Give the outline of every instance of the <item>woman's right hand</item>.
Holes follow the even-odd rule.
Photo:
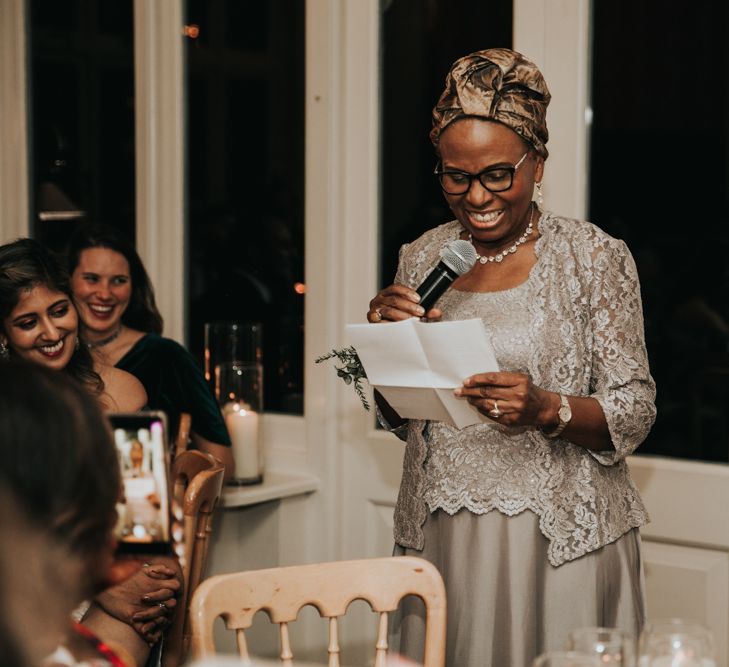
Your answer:
[[[381,290],[370,302],[367,317],[368,322],[375,323],[386,321],[399,321],[415,317],[420,318],[425,317],[429,320],[438,319],[443,315],[439,309],[433,308],[426,313],[419,304],[420,298],[417,292],[403,285],[393,284]]]

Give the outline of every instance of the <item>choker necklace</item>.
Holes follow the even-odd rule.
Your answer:
[[[109,336],[105,338],[98,341],[92,342],[85,342],[86,347],[91,350],[103,347],[109,344],[117,339],[121,333],[122,329],[122,325],[113,333]]]
[[[483,256],[476,252],[476,258],[481,264],[485,264],[489,262],[502,262],[507,255],[515,253],[520,245],[524,243],[531,234],[533,230],[533,223],[534,211],[536,207],[532,207],[529,223],[523,234],[510,246],[498,253],[490,256],[485,255]],[[472,234],[469,233],[468,239],[474,246]]]

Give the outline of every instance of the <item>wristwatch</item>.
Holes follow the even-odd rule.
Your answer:
[[[569,403],[565,395],[560,395],[560,402],[561,404],[557,414],[559,422],[557,426],[553,430],[549,431],[543,430],[543,434],[548,438],[555,438],[559,436],[566,427],[572,418],[572,411]]]

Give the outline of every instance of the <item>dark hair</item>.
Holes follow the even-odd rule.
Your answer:
[[[92,562],[106,544],[115,521],[115,507],[119,497],[121,484],[118,461],[109,425],[95,399],[79,385],[63,375],[40,366],[10,361],[0,366],[0,488],[14,499],[27,518],[72,552]]]
[[[71,236],[67,246],[66,255],[68,274],[72,275],[79,263],[81,251],[92,248],[105,248],[120,253],[129,263],[132,291],[129,304],[122,317],[122,321],[127,327],[148,333],[161,334],[163,329],[163,319],[156,305],[153,287],[141,259],[132,244],[113,228],[105,225],[96,224],[78,227]]]
[[[53,255],[35,239],[23,238],[10,243],[0,246],[0,332],[9,335],[3,330],[2,321],[9,316],[18,303],[22,292],[40,285],[67,295],[73,303],[73,298],[68,277],[62,266]],[[78,344],[64,372],[89,388],[97,395],[103,392],[104,384],[100,377],[93,369],[93,361],[88,348]]]

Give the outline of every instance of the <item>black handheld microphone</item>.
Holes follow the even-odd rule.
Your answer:
[[[465,240],[456,240],[447,244],[441,252],[441,260],[415,291],[421,296],[420,304],[426,312],[432,307],[456,278],[470,270],[476,262],[476,250],[470,242]]]

